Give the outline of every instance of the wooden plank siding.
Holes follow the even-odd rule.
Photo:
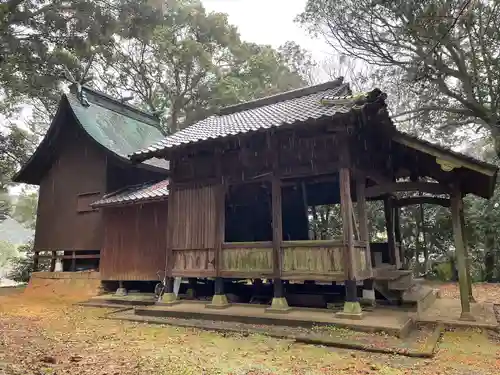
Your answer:
[[[282,263],[281,278],[287,280],[307,280],[330,281],[339,281],[344,280],[344,246],[342,242],[335,243],[332,241],[289,241],[282,247]]]
[[[217,203],[216,197],[218,185],[194,186],[174,189],[169,198],[172,205],[170,212],[173,218],[172,223],[172,235],[171,248],[172,253],[171,276],[183,276],[188,277],[192,276],[205,277],[215,276],[215,253],[217,237],[216,207]]]
[[[97,250],[101,249],[103,230],[101,212],[93,210],[84,210],[79,205],[78,199],[80,194],[89,194],[94,201],[99,199],[106,191],[106,156],[103,151],[97,148],[81,130],[75,127],[69,126],[65,133],[61,135],[65,140],[57,151],[57,157],[50,169],[43,178],[40,184],[34,247],[35,250]]]
[[[272,242],[254,242],[252,243],[225,243],[222,245],[221,258],[221,266],[220,275],[224,277],[259,278],[263,278],[272,277],[273,273],[273,246]]]
[[[156,280],[158,270],[163,276],[166,260],[166,253],[167,245],[166,240],[167,230],[168,202],[151,203],[105,208],[103,210],[105,229],[103,247],[101,251],[101,260],[100,267],[102,280]]]

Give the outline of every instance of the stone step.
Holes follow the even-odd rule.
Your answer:
[[[438,296],[438,292],[432,288],[428,286],[419,284],[414,284],[413,286],[402,294],[402,300],[404,304],[411,305],[416,305],[417,312],[421,313],[431,306],[434,302]]]
[[[382,281],[385,280],[385,281],[396,280],[400,278],[408,275],[412,275],[413,272],[410,270],[393,270],[390,269],[386,270],[380,270],[374,275],[374,279]]]
[[[414,282],[412,273],[408,273],[402,275],[398,278],[394,280],[389,280],[388,283],[388,287],[390,290],[405,291],[410,288],[411,288]]]
[[[394,304],[399,304],[400,298],[400,292],[389,290],[387,283],[388,282],[382,281],[377,281],[377,279],[374,283],[374,289],[380,293],[389,303]]]

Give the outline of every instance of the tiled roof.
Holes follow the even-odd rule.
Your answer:
[[[141,203],[150,201],[163,200],[168,196],[168,180],[164,180],[159,182],[147,183],[139,185],[129,186],[112,193],[106,195],[98,201],[91,204],[92,207],[114,206],[118,205],[134,203]]]
[[[352,109],[352,99],[337,105],[325,105],[321,100],[345,95],[351,93],[348,84],[343,84],[341,79],[322,84],[299,89],[222,109],[219,114],[211,116],[188,127],[148,147],[135,152],[131,157],[137,160],[145,160],[160,153],[165,150],[185,144],[194,143],[206,140],[219,138],[287,125],[330,117],[338,113],[346,113]]]

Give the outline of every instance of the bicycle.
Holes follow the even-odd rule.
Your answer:
[[[166,286],[166,272],[164,277],[162,281],[162,279],[160,273],[163,271],[157,271],[157,275],[160,282],[156,284],[154,290],[154,294],[156,301],[161,302],[161,300],[164,294]]]

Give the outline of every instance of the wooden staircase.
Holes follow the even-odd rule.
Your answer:
[[[422,312],[426,309],[433,303],[437,296],[437,291],[415,280],[411,270],[399,270],[390,264],[386,266],[374,269],[374,289],[382,296],[385,301],[381,301],[389,304],[409,307],[412,311]]]

